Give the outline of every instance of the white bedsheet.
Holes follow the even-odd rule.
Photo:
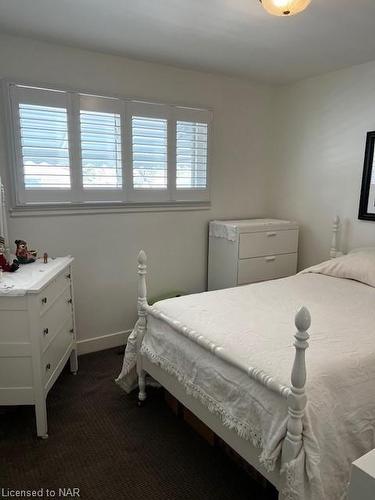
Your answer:
[[[303,450],[290,471],[291,479],[280,498],[297,498],[301,500],[336,500],[345,498],[351,462],[375,446],[375,289],[353,281],[312,274],[301,274],[290,278],[162,301],[154,305],[156,309],[186,325],[223,348],[228,356],[242,368],[253,366],[271,375],[282,385],[289,385],[294,354],[293,341],[295,312],[302,304],[309,308],[312,318],[310,347],[307,351],[307,385],[308,405],[306,411]],[[252,380],[241,371],[226,364],[158,319],[148,316],[148,328],[142,346],[143,354],[178,377],[190,393],[198,397],[210,410],[220,414],[225,424],[230,426],[262,448],[261,461],[271,469],[280,454],[282,441],[286,432],[287,402],[280,396]]]

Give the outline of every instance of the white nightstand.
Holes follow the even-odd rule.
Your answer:
[[[375,450],[373,450],[361,457],[352,464],[352,471],[349,489],[348,500],[374,500],[375,496]]]
[[[209,227],[208,290],[212,290],[285,277],[296,273],[297,265],[298,239],[298,225],[290,221],[274,219],[250,219],[244,220],[211,221]]]

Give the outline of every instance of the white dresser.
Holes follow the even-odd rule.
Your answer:
[[[243,220],[211,221],[209,225],[208,290],[212,290],[225,288],[284,277],[295,274],[297,267],[298,237],[298,226],[295,222],[275,219],[249,219]]]
[[[35,405],[37,435],[43,438],[47,438],[46,396],[69,358],[71,371],[76,374],[78,368],[76,345],[72,276],[72,257],[52,258],[46,265],[41,261],[21,266],[15,273],[3,273],[3,278],[0,282],[0,405]]]

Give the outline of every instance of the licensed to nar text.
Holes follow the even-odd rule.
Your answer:
[[[80,488],[62,488],[52,489],[48,488],[30,489],[22,489],[0,488],[0,499],[9,498],[53,498],[58,499],[67,498],[71,499],[80,497]]]

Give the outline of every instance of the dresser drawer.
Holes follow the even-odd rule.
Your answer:
[[[249,233],[240,234],[239,249],[239,258],[244,259],[262,256],[268,256],[273,255],[294,253],[297,251],[298,243],[298,232],[297,228],[292,230],[280,230]]]
[[[40,311],[43,315],[50,307],[56,299],[64,290],[70,283],[70,268],[68,268],[53,280],[46,288],[41,291],[39,295],[40,303]]]
[[[69,347],[73,341],[73,335],[71,331],[72,327],[72,322],[68,319],[65,324],[61,330],[58,334],[53,340],[50,344],[47,349],[42,356],[42,366],[43,382],[44,386],[46,385],[53,374],[57,366]]]
[[[27,311],[4,310],[0,310],[0,343],[21,343],[30,342],[29,321],[29,317]]]
[[[45,313],[41,316],[40,327],[40,336],[41,350],[43,352],[68,320],[72,323],[71,289],[68,286],[59,297],[51,303],[52,304]]]
[[[254,258],[240,260],[238,266],[238,285],[285,277],[295,274],[297,263],[297,253],[293,253],[291,254],[287,254]]]
[[[0,389],[21,388],[25,388],[32,387],[33,383],[32,358],[30,357],[15,357],[0,357]],[[0,399],[0,404],[3,404]]]

